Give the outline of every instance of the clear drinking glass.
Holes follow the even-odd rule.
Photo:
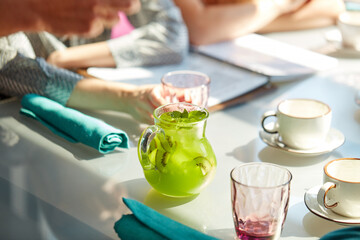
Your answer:
[[[208,97],[209,99],[210,83],[210,78],[205,74],[200,72],[184,70],[174,71],[166,73],[162,78],[161,81],[163,89],[163,93],[165,98],[169,103],[184,102],[192,103],[201,107],[207,107]]]
[[[242,240],[258,240],[279,239],[287,213],[290,193],[290,183],[293,175],[285,168],[274,164],[262,163],[247,163],[234,168],[231,172],[231,198],[233,214],[233,218],[237,237]]]

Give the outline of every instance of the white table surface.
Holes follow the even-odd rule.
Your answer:
[[[318,217],[309,212],[303,201],[305,190],[322,183],[322,169],[325,163],[335,158],[360,156],[360,107],[355,104],[354,97],[356,89],[360,90],[360,60],[353,58],[339,58],[339,68],[306,79],[277,83],[278,87],[276,91],[240,105],[211,114],[207,124],[206,135],[212,145],[218,161],[217,173],[211,184],[198,197],[187,199],[174,199],[162,196],[154,191],[146,181],[137,157],[136,144],[144,125],[139,125],[126,115],[115,113],[88,113],[126,131],[130,135],[132,147],[128,150],[123,151],[119,149],[107,155],[100,155],[94,150],[80,144],[72,144],[57,136],[36,121],[19,115],[20,101],[4,101],[0,105],[0,239],[118,239],[112,225],[127,211],[121,200],[122,197],[133,198],[180,222],[221,239],[234,239],[235,235],[232,218],[230,199],[230,184],[229,173],[232,168],[242,163],[258,161],[274,163],[288,168],[293,173],[290,206],[281,239],[317,239],[326,233],[344,227],[337,224]],[[341,131],[347,137],[344,145],[330,153],[315,157],[295,156],[269,147],[259,139],[261,114],[267,110],[274,109],[280,100],[293,97],[313,98],[326,102],[333,110],[332,127]],[[268,34],[273,38],[310,49],[320,49],[326,44],[323,35],[330,28],[284,33]]]

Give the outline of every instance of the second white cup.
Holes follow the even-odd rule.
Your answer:
[[[338,18],[337,25],[340,31],[342,38],[342,43],[343,47],[348,48],[357,49],[355,50],[360,50],[360,12],[356,11],[346,11],[342,13],[341,13]]]
[[[271,110],[264,113],[262,117],[261,122],[264,131],[273,134],[279,134],[281,142],[290,147],[297,149],[310,149],[318,146],[324,142],[330,129],[332,116],[331,108],[326,104],[320,101],[312,99],[288,99],[279,103],[276,111]],[[275,117],[276,121],[274,122],[273,127],[269,127],[269,125],[265,125],[265,120],[270,117]]]
[[[352,218],[360,218],[360,174],[359,176],[360,168],[360,158],[342,158],[333,160],[327,163],[324,168],[323,182],[324,182],[319,191],[317,196],[317,200],[320,206],[329,209],[338,214]]]

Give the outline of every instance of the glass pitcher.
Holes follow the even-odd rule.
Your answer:
[[[144,172],[145,177],[151,186],[159,192],[165,195],[175,197],[185,197],[197,194],[211,181],[215,173],[217,164],[215,156],[211,146],[205,136],[206,123],[209,113],[206,109],[189,103],[181,103],[173,103],[161,106],[154,111],[154,119],[155,125],[150,126],[143,131],[138,144],[138,156]]]

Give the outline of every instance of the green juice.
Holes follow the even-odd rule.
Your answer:
[[[179,197],[185,197],[197,194],[211,181],[215,173],[217,164],[215,156],[211,146],[205,137],[204,133],[207,116],[205,112],[197,111],[187,112],[185,109],[183,113],[176,111],[163,113],[159,118],[156,124],[162,130],[153,137],[146,152],[141,154],[140,159],[141,165],[143,166],[145,177],[152,187],[165,195]]]

